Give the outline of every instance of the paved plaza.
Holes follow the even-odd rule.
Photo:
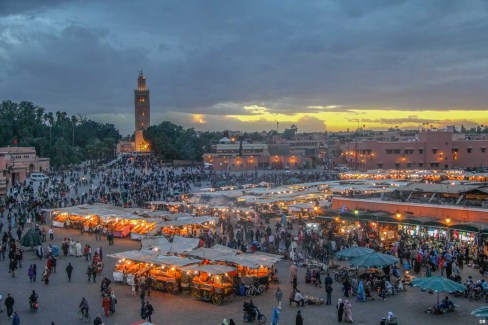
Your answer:
[[[4,297],[10,292],[15,300],[14,310],[18,311],[21,316],[21,324],[49,324],[53,321],[58,325],[83,324],[77,317],[78,305],[82,297],[86,297],[89,303],[91,315],[103,313],[99,291],[101,277],[97,277],[97,283],[89,282],[85,273],[88,263],[83,258],[69,257],[61,257],[58,262],[57,273],[52,275],[48,287],[40,281],[40,271],[36,283],[30,283],[27,274],[29,264],[36,263],[39,271],[43,269],[46,261],[37,259],[33,251],[26,251],[22,269],[17,270],[16,277],[12,278],[8,272],[7,261],[0,262],[0,292]],[[408,286],[408,291],[388,298],[384,301],[377,299],[359,304],[351,299],[354,323],[359,324],[379,324],[380,319],[392,310],[398,317],[400,324],[478,324],[480,319],[470,315],[471,310],[486,304],[483,300],[471,303],[468,299],[451,297],[460,307],[459,311],[442,315],[434,315],[423,313],[426,308],[435,303],[436,295],[423,292],[419,289]],[[218,306],[205,302],[193,300],[189,294],[173,295],[155,292],[150,298],[155,310],[152,321],[156,324],[190,324],[196,321],[200,324],[220,325],[224,318],[231,318],[238,324],[242,324],[242,305],[247,297],[236,297],[233,302]],[[102,276],[111,276],[116,260],[105,256],[111,253],[140,248],[139,242],[128,239],[115,239],[115,246],[109,246],[106,240],[98,241],[90,234],[81,235],[78,231],[72,230],[55,229],[55,243],[59,245],[65,236],[96,247],[103,247],[105,267]],[[112,285],[117,297],[116,313],[108,317],[102,317],[106,325],[127,325],[140,319],[140,298],[131,296],[131,287],[116,283]],[[300,308],[306,324],[337,324],[337,315],[335,305],[339,297],[341,285],[335,282],[333,286],[333,306],[307,306]],[[277,285],[271,285],[269,290],[261,296],[253,298],[255,303],[270,321],[272,308],[275,304],[274,291]],[[280,284],[286,302],[291,291],[289,280],[290,261],[280,261],[278,265]],[[305,294],[324,297],[324,290],[304,282],[305,268],[299,268],[298,279],[298,288]],[[284,302],[279,324],[294,324],[298,308],[289,306]],[[28,298],[33,288],[39,293],[40,312],[29,312]],[[69,284],[65,270],[69,261],[74,267],[73,280]],[[463,278],[471,274],[477,280],[480,276],[479,271],[464,267]],[[4,312],[0,319],[0,324],[10,324]]]

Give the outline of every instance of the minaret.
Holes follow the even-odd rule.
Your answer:
[[[137,87],[134,91],[135,123],[135,152],[146,152],[150,151],[149,144],[144,140],[143,135],[143,131],[150,126],[150,102],[149,91],[146,86],[146,79],[141,70],[138,77]]]

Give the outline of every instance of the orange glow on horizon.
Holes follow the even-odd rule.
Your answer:
[[[259,113],[243,115],[226,115],[226,119],[233,119],[244,123],[267,122],[274,124],[277,122],[284,125],[289,124],[307,125],[308,121],[312,119],[316,122],[309,131],[322,131],[326,129],[330,131],[355,131],[358,127],[373,130],[384,130],[389,128],[412,129],[421,129],[424,122],[436,128],[440,128],[450,125],[455,125],[459,127],[462,123],[468,129],[475,125],[488,124],[488,111],[480,110],[426,110],[422,111],[410,110],[350,110],[346,112],[329,112],[323,111],[315,113],[301,112],[297,112],[293,114],[263,112]],[[319,122],[323,122],[324,129],[318,130]],[[476,119],[466,119],[471,116],[476,116]]]

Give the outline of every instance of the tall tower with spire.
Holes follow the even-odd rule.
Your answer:
[[[149,91],[146,86],[146,78],[141,70],[138,77],[137,87],[134,91],[135,122],[135,152],[150,152],[149,144],[144,140],[143,131],[150,126],[150,100]]]

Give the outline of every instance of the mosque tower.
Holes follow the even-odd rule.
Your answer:
[[[135,152],[150,152],[149,144],[144,140],[143,131],[150,126],[150,102],[149,91],[146,86],[146,79],[141,70],[138,77],[137,87],[134,91],[134,98],[135,120]]]

